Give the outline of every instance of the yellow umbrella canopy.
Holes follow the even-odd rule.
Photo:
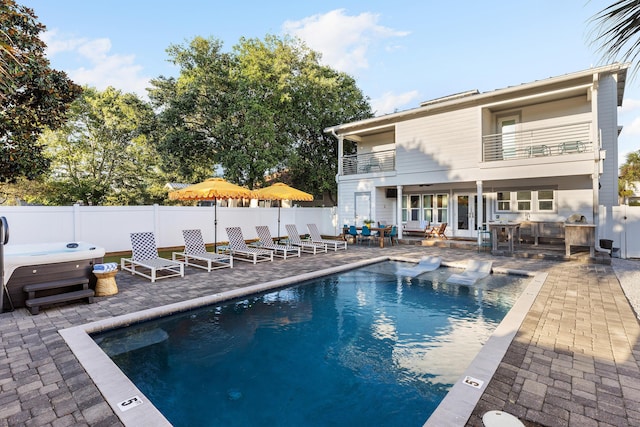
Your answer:
[[[206,200],[250,198],[253,196],[253,192],[248,189],[228,182],[221,178],[211,178],[201,182],[169,193],[169,198],[176,200]]]
[[[289,186],[283,183],[276,183],[270,186],[260,189],[254,191],[254,198],[261,200],[279,200],[312,201],[314,196],[310,194]],[[278,239],[280,239],[280,208],[281,202],[278,205]]]
[[[217,243],[217,199],[231,199],[250,198],[254,197],[252,191],[248,189],[228,182],[221,178],[211,178],[201,182],[169,193],[169,198],[175,200],[197,201],[214,200],[214,250],[216,249]]]
[[[270,186],[260,189],[254,191],[254,197],[263,200],[284,200],[307,201],[313,201],[313,195],[294,188],[282,183],[276,183]]]

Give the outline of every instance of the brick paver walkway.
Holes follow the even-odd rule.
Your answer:
[[[550,272],[538,298],[468,424],[481,426],[480,417],[487,409],[503,409],[520,417],[531,425],[570,426],[640,425],[639,327],[610,266],[499,257],[468,250],[428,248],[418,246],[402,245],[388,248],[350,246],[348,250],[258,264],[236,262],[236,268],[206,272],[189,268],[186,279],[169,279],[152,284],[147,280],[120,272],[117,277],[120,292],[116,296],[96,298],[94,305],[81,303],[43,309],[41,314],[32,317],[24,308],[0,315],[0,426],[68,426],[72,425],[117,426],[121,423],[58,333],[60,329],[240,287],[387,254],[416,258],[429,254],[441,255],[445,261],[460,261],[473,258],[492,259],[497,267]]]
[[[553,267],[533,306],[469,421],[468,425],[481,426],[480,416],[488,410],[497,409],[506,411],[533,425],[556,426],[640,426],[640,326],[610,266],[562,263]]]

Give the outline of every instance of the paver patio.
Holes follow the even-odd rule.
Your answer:
[[[60,329],[236,288],[383,255],[403,256],[417,259],[424,255],[441,255],[445,261],[461,261],[469,259],[492,259],[494,267],[512,268],[550,273],[540,293],[468,423],[473,426],[481,426],[480,416],[488,409],[502,409],[518,416],[529,425],[570,426],[640,426],[640,326],[611,266],[574,262],[498,257],[469,250],[401,245],[386,248],[350,246],[348,250],[258,264],[240,263],[232,269],[218,270],[210,273],[189,268],[185,278],[168,279],[154,283],[121,272],[117,274],[118,295],[97,298],[93,305],[81,303],[43,309],[41,314],[32,317],[25,308],[0,315],[0,426],[67,426],[71,425],[116,426],[122,424],[58,333]]]

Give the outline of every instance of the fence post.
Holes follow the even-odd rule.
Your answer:
[[[80,229],[80,224],[81,220],[80,215],[80,205],[77,203],[73,205],[73,213],[72,217],[73,225],[73,241],[77,241],[82,239],[79,239]]]

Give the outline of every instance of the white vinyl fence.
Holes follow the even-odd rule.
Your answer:
[[[206,243],[214,243],[214,207],[140,206],[83,206],[75,205],[66,207],[48,207],[34,206],[0,207],[0,216],[6,216],[10,232],[9,245],[39,243],[84,241],[103,247],[108,252],[131,251],[130,233],[152,231],[155,235],[158,248],[184,246],[182,229],[201,229]],[[246,239],[256,238],[255,225],[268,225],[273,237],[278,237],[278,208],[247,208],[217,207],[217,242],[228,241],[225,227],[240,226]],[[280,236],[287,236],[285,224],[295,224],[302,235],[308,233],[307,224],[316,223],[323,235],[338,236],[342,230],[338,227],[335,208],[309,208],[295,207],[280,209]]]
[[[613,240],[613,247],[620,247],[620,256],[623,258],[640,258],[640,206],[633,206],[621,205],[613,208],[612,215],[612,219],[611,223],[613,226],[609,233],[610,239]]]

